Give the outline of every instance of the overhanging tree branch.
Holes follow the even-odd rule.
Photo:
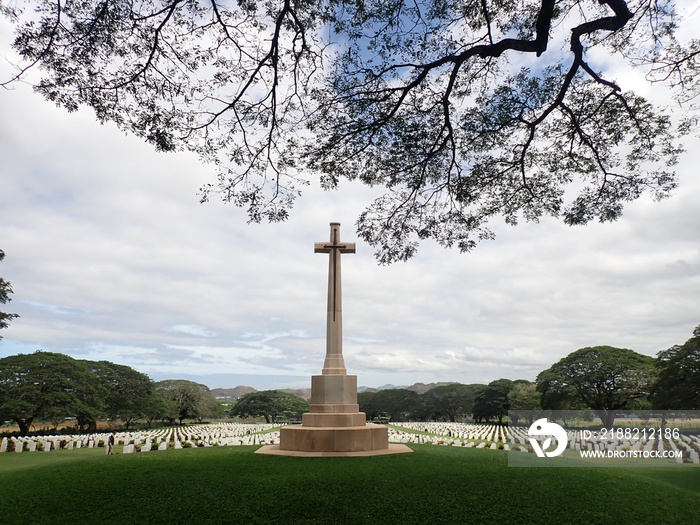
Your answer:
[[[413,256],[419,240],[426,238],[466,251],[493,235],[487,223],[498,216],[515,225],[519,218],[536,221],[542,214],[561,215],[571,224],[617,218],[624,202],[649,191],[656,197],[667,196],[676,184],[669,169],[681,151],[673,139],[690,126],[674,128],[666,114],[619,85],[586,51],[597,46],[645,68],[658,80],[666,80],[688,100],[697,94],[697,41],[680,45],[675,39],[676,16],[670,0],[525,0],[521,2],[410,0],[271,0],[267,3],[172,0],[146,0],[136,3],[95,0],[74,1],[36,0],[37,11],[18,20],[15,47],[28,62],[4,86],[25,77],[30,68],[41,68],[43,77],[36,87],[41,94],[72,111],[83,104],[93,107],[100,121],[113,121],[166,151],[190,148],[218,170],[218,182],[202,188],[202,201],[215,194],[246,208],[251,220],[285,220],[301,186],[317,176],[325,188],[337,187],[343,177],[386,187],[387,193],[368,207],[358,220],[359,234],[378,249],[378,258],[385,263]],[[576,179],[583,190],[567,201],[566,187]],[[552,42],[568,41],[567,52],[551,51]],[[530,67],[516,66],[527,55]]]

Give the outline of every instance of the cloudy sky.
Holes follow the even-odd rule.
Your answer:
[[[342,240],[357,242],[353,222],[373,197],[372,190],[344,182],[336,193],[309,187],[286,224],[248,225],[243,211],[221,202],[199,203],[197,189],[216,178],[213,170],[188,153],[164,154],[109,125],[98,125],[89,109],[71,115],[47,102],[23,85],[0,91],[0,248],[7,252],[0,273],[14,287],[13,301],[2,309],[21,315],[1,334],[0,357],[43,350],[64,353],[80,359],[107,360],[130,366],[156,379],[189,378],[217,388],[246,384],[256,388],[309,387],[310,375],[320,373],[325,349],[327,256],[313,253],[313,242],[328,239],[330,221],[340,221]],[[618,223],[571,228],[551,219],[515,227],[493,223],[497,240],[482,243],[472,254],[461,254],[425,242],[414,259],[387,267],[377,266],[370,247],[358,241],[356,254],[343,256],[344,356],[349,373],[357,374],[360,386],[405,385],[420,381],[488,382],[501,377],[534,379],[537,373],[578,348],[596,345],[624,347],[649,355],[687,340],[700,321],[700,150],[697,136],[686,141],[688,151],[677,168],[680,186],[673,197],[658,204],[645,197],[630,205]],[[643,86],[638,73],[619,71],[620,82],[660,101],[664,97],[658,87]],[[0,21],[0,79],[9,77],[9,31],[5,20]]]

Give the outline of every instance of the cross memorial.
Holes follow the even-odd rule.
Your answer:
[[[330,226],[330,241],[314,243],[314,252],[329,254],[327,310],[326,352],[322,374],[311,376],[311,396],[309,412],[302,414],[302,425],[289,425],[280,429],[280,445],[265,445],[255,453],[301,456],[359,456],[410,453],[411,449],[403,445],[388,443],[388,427],[366,424],[366,413],[360,412],[357,400],[357,376],[347,374],[342,351],[342,311],[341,254],[355,253],[355,244],[340,241],[340,224],[334,221]]]
[[[330,242],[318,242],[314,244],[314,253],[329,253],[328,289],[326,345],[326,354],[322,375],[337,374],[347,374],[342,353],[342,297],[341,274],[341,254],[350,253],[355,253],[355,243],[340,243],[340,224],[334,221],[330,226]]]

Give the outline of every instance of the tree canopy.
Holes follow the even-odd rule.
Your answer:
[[[614,419],[616,410],[636,408],[632,402],[648,399],[655,378],[654,369],[654,358],[637,353],[631,350],[606,346],[598,346],[578,349],[537,375],[537,391],[542,394],[541,402],[543,409],[586,408],[598,411],[604,425],[608,426]],[[562,398],[575,405],[561,406]],[[584,405],[575,406],[576,401]]]
[[[13,293],[11,283],[0,277],[0,304],[5,304],[11,301],[10,295]],[[7,313],[0,311],[0,329],[6,328],[9,326],[9,322],[13,319],[19,317],[17,314]],[[5,254],[3,250],[0,250],[0,263],[5,258]],[[2,339],[1,334],[0,339]]]
[[[421,396],[423,405],[425,407],[427,419],[442,419],[443,417],[453,422],[458,418],[466,418],[469,413],[471,413],[475,401],[485,388],[482,384],[473,384],[467,385],[456,383],[457,384],[444,385],[433,388],[429,390]]]
[[[277,421],[278,417],[284,415],[293,419],[300,419],[302,414],[309,411],[309,403],[304,399],[296,395],[275,390],[268,390],[249,393],[242,396],[237,402],[231,411],[232,416],[248,417],[249,416],[263,416],[267,423],[273,423]]]
[[[681,152],[675,138],[693,127],[700,41],[679,42],[676,38],[679,16],[673,0],[461,0],[453,3],[436,0],[288,0],[246,1],[146,0],[139,2],[91,0],[33,0],[24,11],[19,3],[2,4],[2,12],[16,23],[14,47],[24,61],[5,85],[27,77],[31,68],[43,71],[34,88],[46,98],[72,111],[84,104],[93,108],[100,122],[111,121],[166,151],[189,149],[218,169],[218,180],[201,189],[203,202],[215,194],[246,209],[251,220],[285,220],[301,189],[315,178],[325,189],[337,188],[343,178],[386,189],[358,218],[358,234],[376,249],[378,261],[385,263],[411,258],[423,238],[467,251],[494,234],[488,223],[499,217],[512,224],[551,215],[571,225],[618,219],[625,203],[647,193],[658,199],[668,196],[676,184],[672,168]],[[667,112],[618,82],[608,64],[615,60],[641,68],[650,81],[662,83],[685,104],[686,120],[674,123]]]
[[[22,434],[26,436],[34,420],[62,420],[68,417],[77,417],[81,425],[87,426],[103,414],[104,404],[102,388],[97,379],[85,363],[62,354],[38,351],[32,354],[20,354],[0,359],[0,418],[11,419],[17,423]]]
[[[384,389],[377,392],[362,392],[358,393],[358,402],[361,412],[365,413],[368,419],[372,420],[380,416],[385,413],[387,418],[391,421],[403,421],[413,419],[424,408],[421,403],[422,396],[413,391],[401,388],[392,388],[390,389]]]
[[[127,366],[105,361],[78,360],[64,354],[39,351],[32,354],[19,354],[0,359],[0,421],[10,419],[16,422],[22,435],[26,435],[34,423],[41,422],[52,422],[57,429],[59,424],[69,418],[75,418],[82,430],[96,431],[98,421],[105,419],[124,421],[127,429],[133,420],[144,418],[150,423],[157,419],[196,419],[223,416],[223,410],[206,386],[183,380],[166,380],[156,384],[146,375]]]
[[[119,419],[125,422],[127,430],[132,421],[141,417],[147,412],[154,392],[154,385],[152,380],[146,375],[137,371],[130,367],[106,361],[85,361],[85,363],[97,378],[105,390],[106,414],[111,419]]]
[[[476,421],[487,420],[494,418],[498,419],[499,425],[502,421],[502,418],[507,415],[510,405],[508,396],[517,383],[511,380],[502,378],[489,383],[484,390],[477,395],[473,406],[473,416]],[[523,380],[518,381],[523,382]]]
[[[206,385],[186,380],[164,380],[155,384],[155,390],[166,402],[167,411],[164,415],[172,421],[178,419],[181,424],[184,419],[200,419],[220,415],[220,407],[210,390]]]
[[[653,404],[656,408],[667,409],[700,409],[700,325],[694,329],[692,337],[682,345],[676,345],[669,349],[659,353],[657,363],[659,370],[658,378],[653,388],[652,395]]]

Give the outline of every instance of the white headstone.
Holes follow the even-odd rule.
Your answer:
[[[0,453],[6,452],[7,451],[7,447],[8,441],[6,437],[4,437],[0,443]]]

